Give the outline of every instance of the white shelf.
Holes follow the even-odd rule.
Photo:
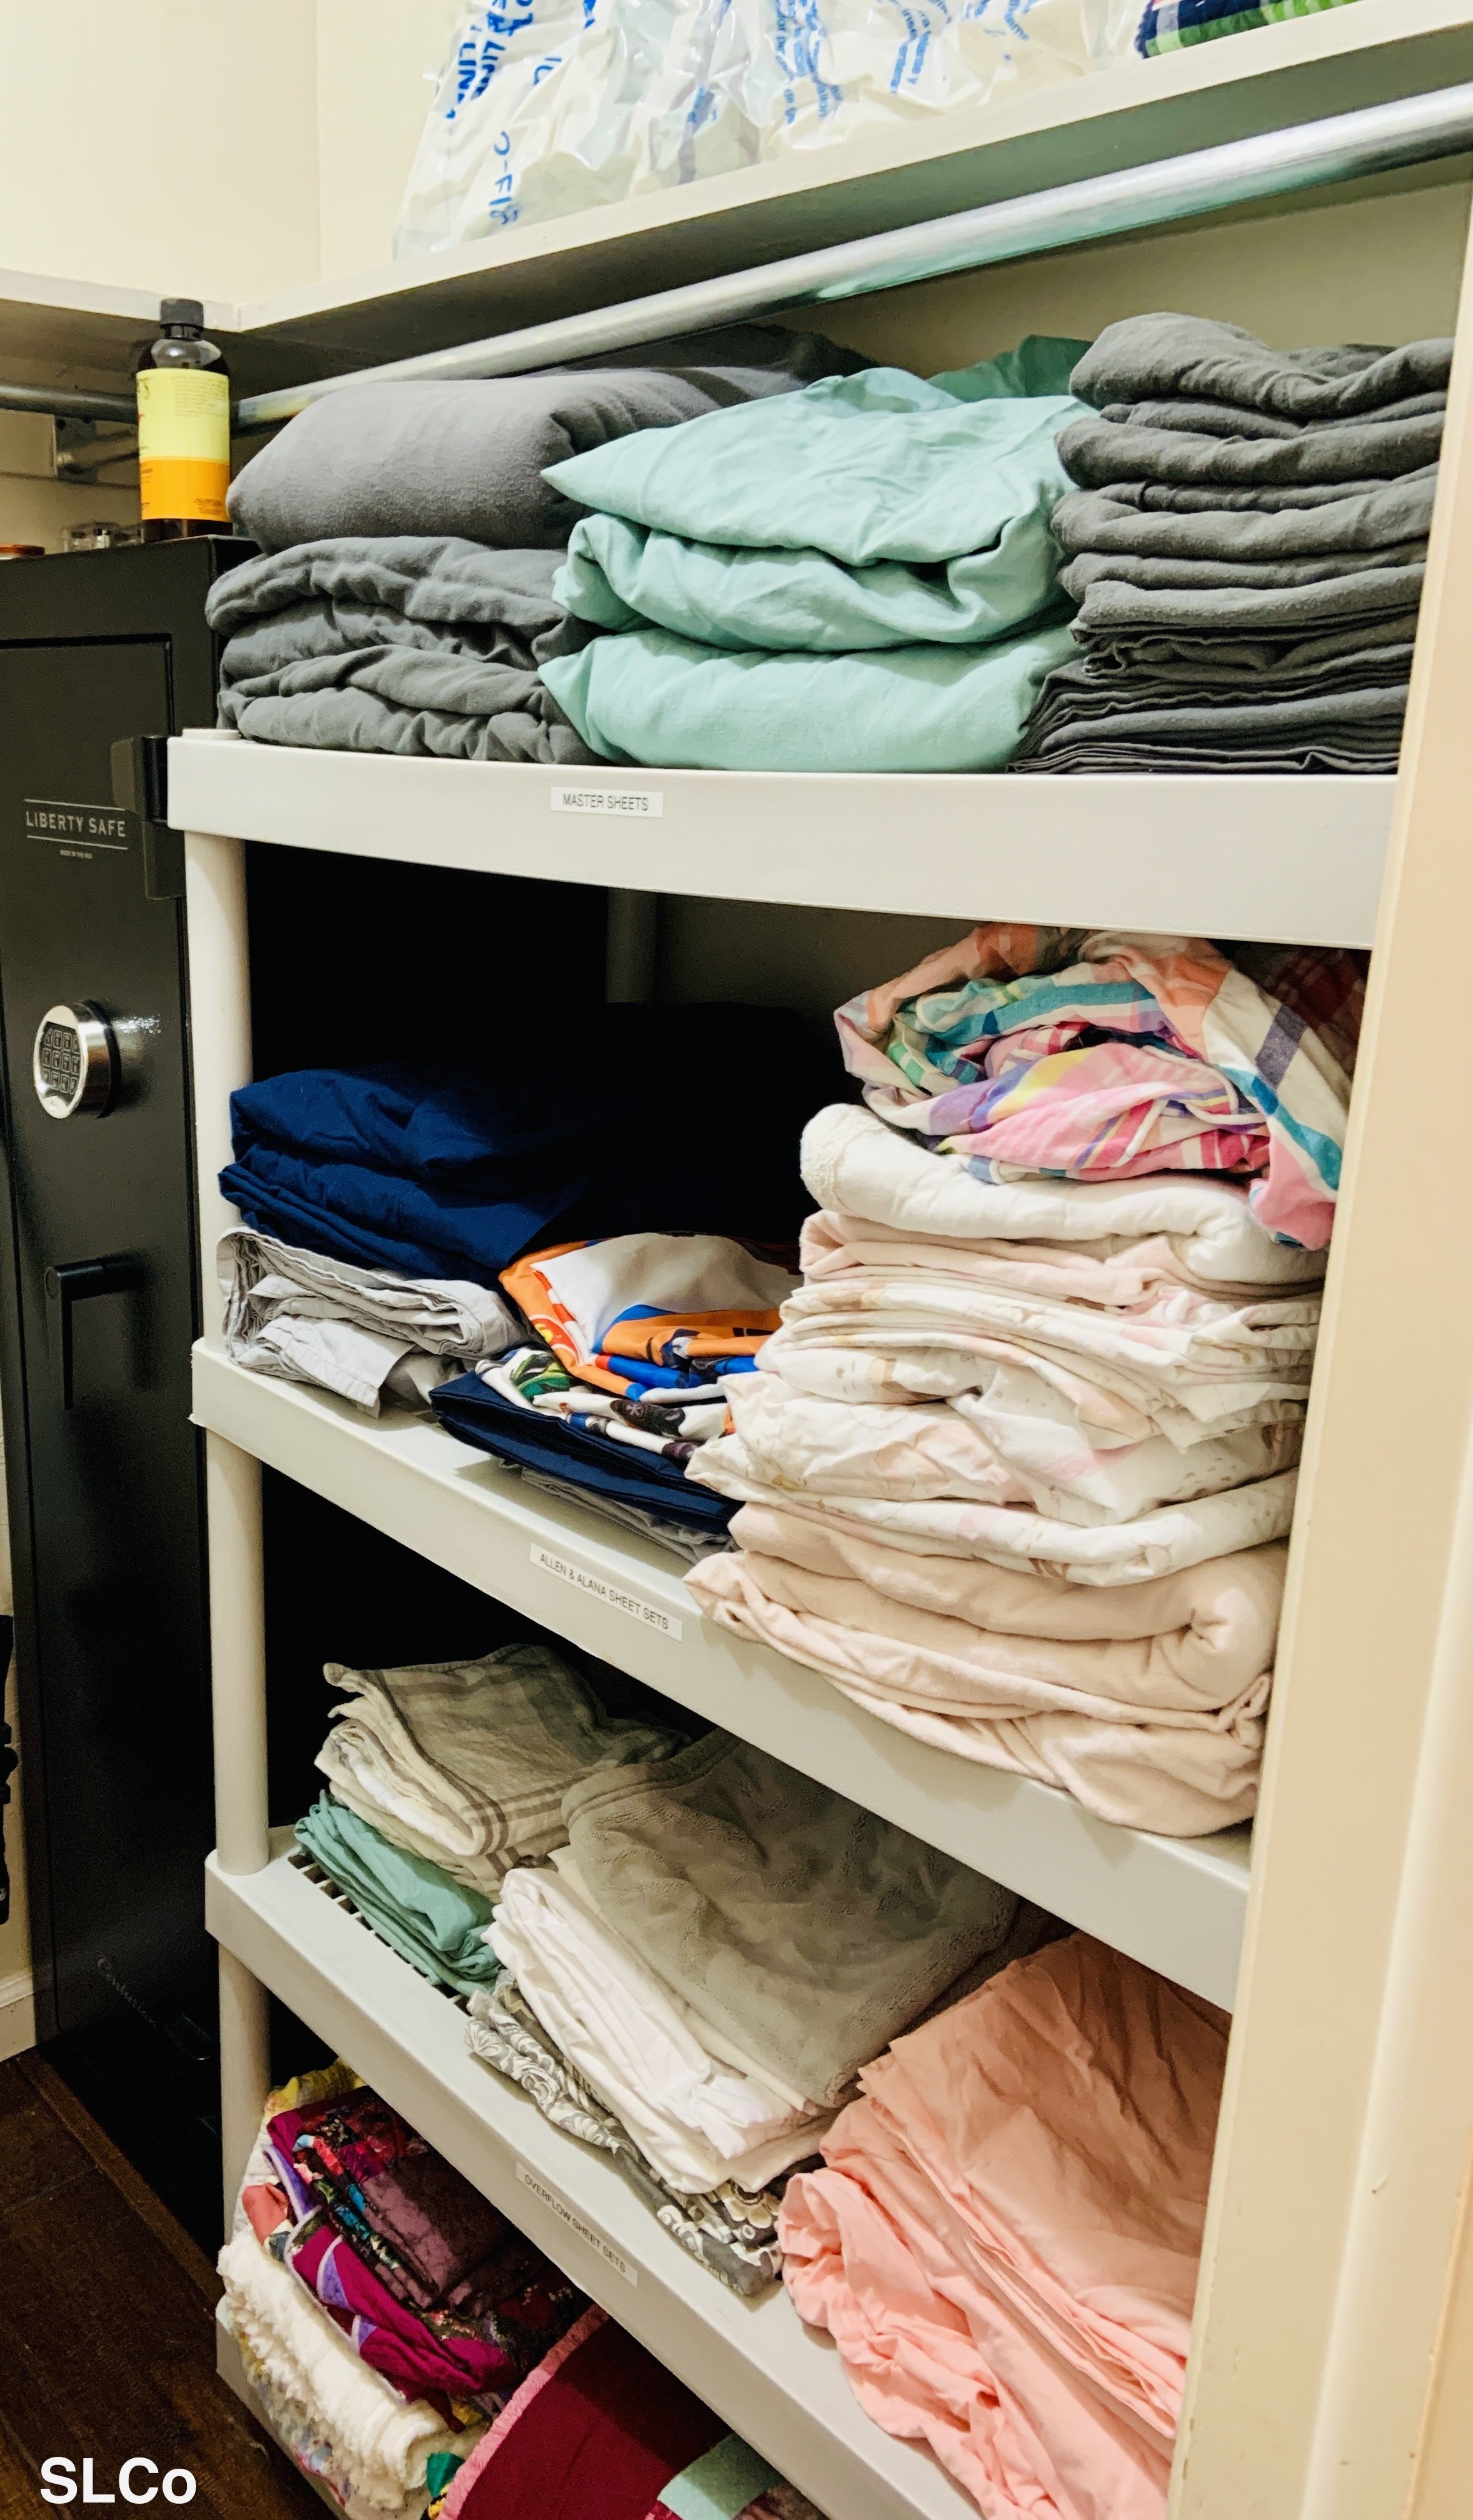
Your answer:
[[[425,1418],[396,1412],[375,1420],[343,1401],[234,1367],[213,1342],[195,1348],[194,1420],[467,1582],[708,1720],[726,1728],[1217,2003],[1232,2006],[1248,1888],[1250,1834],[1245,1827],[1191,1841],[1153,1836],[1095,1821],[1063,1791],[999,1773],[915,1741],[852,1704],[826,1681],[772,1649],[745,1642],[701,1617],[671,1554],[570,1503],[561,1506]]]
[[[647,891],[979,920],[986,918],[1335,945],[1367,946],[1373,938],[1396,782],[1383,778],[886,776],[556,768],[410,758],[266,745],[202,730],[170,742],[168,814],[177,829],[320,850]],[[657,799],[659,810],[559,811],[554,798],[572,788],[581,795]]]
[[[469,2054],[463,2012],[290,1861],[290,1832],[279,1832],[267,1869],[249,1875],[224,1875],[211,1857],[206,1871],[206,1917],[210,1932],[622,2324],[834,2520],[976,2520],[972,2507],[924,2451],[890,2440],[857,2407],[831,2344],[802,2327],[781,2288],[754,2304],[733,2293],[671,2239],[611,2162],[551,2127],[532,2102]],[[615,2263],[526,2182],[527,2172],[613,2252]]]
[[[417,257],[352,278],[311,284],[238,307],[241,351],[296,347],[301,377],[319,373],[324,353],[338,363],[388,359],[604,305],[994,202],[1473,78],[1473,11],[1454,0],[1359,0],[1357,5],[1148,61],[1135,59],[992,106],[900,121],[863,140],[809,149],[786,158],[509,232],[472,246]]]

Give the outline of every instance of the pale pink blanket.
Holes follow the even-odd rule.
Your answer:
[[[910,1552],[793,1510],[748,1504],[731,1527],[740,1551],[712,1555],[686,1579],[703,1609],[728,1628],[763,1641],[823,1675],[870,1713],[935,1747],[1067,1790],[1100,1820],[1176,1836],[1204,1834],[1248,1819],[1255,1806],[1286,1552],[1280,1544],[1237,1552],[1174,1575],[1117,1589],[1080,1588],[1029,1570]]]
[[[865,2096],[843,2111],[822,2147],[827,2167],[790,2182],[780,2225],[786,2284],[801,2317],[833,2334],[861,2407],[891,2435],[924,2440],[990,2520],[1162,2520],[1180,2408],[1227,2041],[1227,2017],[1106,1947],[1076,1934],[1014,1965],[893,2048],[862,2076]]]

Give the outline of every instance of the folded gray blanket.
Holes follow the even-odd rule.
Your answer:
[[[1325,484],[1313,504],[1261,508],[1240,504],[1208,505],[1205,494],[1193,492],[1189,510],[1159,505],[1156,485],[1112,485],[1107,490],[1071,492],[1055,506],[1050,522],[1055,539],[1071,562],[1088,557],[1122,565],[1146,562],[1219,565],[1232,571],[1232,582],[1265,583],[1248,571],[1319,562],[1339,567],[1384,564],[1384,555],[1427,540],[1438,475],[1435,465],[1392,482],[1376,482],[1352,490]]]
[[[551,583],[564,556],[556,550],[499,551],[456,538],[345,538],[302,544],[245,562],[218,580],[206,600],[206,617],[226,642],[221,660],[220,722],[256,741],[296,745],[503,760],[588,763],[592,756],[537,675],[543,660],[580,648],[594,634],[554,600]]]
[[[1172,769],[1198,774],[1214,771],[1285,775],[1317,772],[1394,776],[1398,763],[1408,686],[1405,684],[1283,699],[1153,708],[1122,703],[1114,710],[1029,729],[1029,751],[1014,758],[1013,771],[1100,775]]]
[[[344,385],[302,411],[240,472],[228,495],[231,519],[267,553],[339,536],[458,536],[515,550],[559,549],[584,509],[542,479],[546,468],[631,431],[672,426],[729,404],[800,387],[827,376],[849,374],[869,363],[815,335],[742,325],[679,342],[658,342],[598,365],[488,380],[413,380]]]
[[[419,1379],[427,1385],[482,1357],[500,1354],[526,1334],[500,1292],[469,1282],[406,1279],[390,1271],[357,1266],[241,1227],[223,1236],[217,1247],[217,1272],[226,1300],[223,1332],[229,1359],[248,1370],[328,1389],[378,1415],[385,1397],[423,1406],[422,1391],[403,1370],[413,1359],[433,1370]]]
[[[569,1788],[561,1805],[573,1853],[599,1912],[704,2023],[793,2090],[827,2105],[839,2100],[855,2074],[974,1961],[1000,1945],[1012,1927],[1018,1905],[1015,1895],[747,1744],[718,1732],[658,1765],[585,1777]]]
[[[1070,478],[1082,488],[1103,488],[1119,481],[1163,481],[1196,488],[1256,489],[1369,482],[1398,477],[1437,462],[1445,418],[1441,407],[1414,417],[1382,420],[1374,417],[1333,426],[1308,428],[1287,436],[1260,436],[1242,431],[1225,438],[1203,430],[1112,420],[1101,414],[1075,422],[1057,438],[1058,452]]]
[[[1277,639],[1304,638],[1331,628],[1363,629],[1417,609],[1425,572],[1421,558],[1403,558],[1397,563],[1298,582],[1291,573],[1262,582],[1138,582],[1134,574],[1093,574],[1076,562],[1064,570],[1062,581],[1078,598],[1081,607],[1071,626],[1076,642],[1088,647],[1096,638],[1147,629],[1198,634],[1210,640],[1262,635]]]
[[[1452,348],[1451,339],[1430,339],[1392,349],[1349,345],[1284,350],[1273,348],[1236,326],[1163,310],[1109,325],[1074,369],[1070,390],[1097,409],[1164,397],[1228,405],[1244,412],[1278,417],[1297,428],[1354,419],[1410,400],[1447,394]]]

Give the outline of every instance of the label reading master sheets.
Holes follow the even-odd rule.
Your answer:
[[[558,2193],[547,2185],[518,2159],[516,2163],[516,2179],[529,2189],[533,2195],[574,2232],[632,2286],[638,2284],[638,2271],[594,2228],[572,2210]]]
[[[630,818],[663,818],[663,792],[627,788],[614,789],[596,786],[575,787],[556,786],[550,790],[552,811]]]
[[[563,1557],[535,1542],[530,1547],[531,1562],[584,1593],[678,1641],[682,1641],[683,1629],[681,1620],[604,1578]]]

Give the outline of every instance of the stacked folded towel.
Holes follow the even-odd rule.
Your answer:
[[[1224,36],[1308,17],[1336,6],[1348,5],[1348,0],[1149,0],[1136,37],[1139,53],[1152,57]]]
[[[1065,387],[1082,343],[1034,338],[1006,357],[926,382],[896,368],[820,382],[795,395],[711,414],[672,431],[636,433],[551,467],[549,481],[597,513],[575,525],[554,591],[572,615],[609,634],[544,662],[541,676],[585,742],[612,760],[745,770],[948,771],[1000,768],[1013,751],[1045,674],[1069,652],[1049,518],[1067,487],[1055,441],[1078,412]]]
[[[411,2520],[439,2493],[535,2367],[586,2312],[586,2301],[559,2272],[347,2068],[338,2063],[272,2093],[220,2261],[227,2314],[250,2377],[286,2446],[357,2520]]]
[[[523,1252],[581,1234],[715,1233],[781,1247],[793,1243],[807,1202],[794,1162],[800,1125],[831,1085],[834,1069],[798,1015],[729,1004],[680,1008],[592,1005],[565,1041],[539,1044],[536,1060],[472,1074],[424,1064],[303,1070],[270,1077],[237,1091],[231,1102],[235,1161],[220,1174],[220,1190],[258,1235],[410,1281],[469,1279],[487,1287]],[[464,1301],[452,1288],[449,1313],[432,1314],[420,1287],[401,1300],[442,1337]],[[734,1078],[761,1071],[765,1091],[734,1104]],[[644,1160],[640,1140],[657,1125],[660,1162]],[[383,1282],[358,1282],[357,1295],[382,1296]],[[272,1341],[285,1363],[289,1342]]]
[[[1094,409],[1062,432],[1057,450],[1076,491],[1056,504],[1051,526],[1066,558],[1059,584],[1081,607],[1071,625],[1073,652],[1045,684],[1015,766],[1036,771],[1396,771],[1445,417],[1451,341],[1426,340],[1402,348],[1272,349],[1235,326],[1161,312],[1111,325],[1073,370],[1072,391]]]
[[[452,2480],[438,2520],[550,2520],[550,2514],[598,2513],[598,2520],[823,2520],[814,2507],[601,2309],[591,2306],[544,2359]]]
[[[778,2272],[776,2188],[814,2146],[862,2064],[951,1989],[1035,1946],[1052,1923],[985,1878],[726,1733],[717,1732],[666,1761],[581,1780],[563,1798],[567,1842],[545,1867],[512,1871],[499,1896],[488,1937],[508,1974],[470,2002],[470,2047],[490,2064],[525,2085],[556,2124],[613,2154],[683,2244],[741,2292],[758,2290]]]
[[[255,740],[280,743],[505,761],[586,762],[593,758],[539,677],[540,665],[584,644],[591,635],[555,595],[553,581],[578,509],[544,479],[544,468],[631,430],[660,430],[743,400],[789,392],[819,378],[844,375],[863,362],[817,337],[757,327],[738,327],[683,342],[655,343],[636,354],[638,362],[482,381],[427,381],[344,386],[308,407],[242,470],[229,494],[232,518],[263,551],[217,582],[205,608],[222,639],[220,723]]]
[[[503,1274],[502,1284],[535,1336],[432,1391],[432,1405],[450,1431],[595,1507],[692,1554],[730,1520],[730,1508],[684,1475],[695,1448],[722,1432],[728,1413],[720,1376],[752,1370],[757,1350],[779,1324],[778,1307],[797,1282],[786,1270],[757,1259],[737,1243],[712,1237],[633,1235],[532,1253]]]
[[[692,1458],[689,1474],[742,1505],[730,1529],[740,1552],[707,1558],[687,1580],[711,1614],[823,1672],[876,1715],[933,1743],[1068,1789],[1101,1818],[1173,1834],[1197,1834],[1249,1817],[1256,1790],[1293,1500],[1362,980],[1359,957],[1258,955],[1258,981],[1204,943],[986,928],[840,1013],[841,1034],[874,1110],[827,1109],[804,1133],[804,1176],[823,1209],[803,1230],[804,1282],[753,1374],[726,1386],[734,1429]]]
[[[780,2224],[786,2284],[801,2317],[832,2334],[860,2406],[890,2435],[924,2441],[990,2520],[1161,2520],[1180,2411],[1227,2044],[1227,2017],[1123,1957],[1078,1934],[1025,1958],[897,2045],[862,2075],[863,2092],[823,2140],[825,2167],[790,2182]]]

